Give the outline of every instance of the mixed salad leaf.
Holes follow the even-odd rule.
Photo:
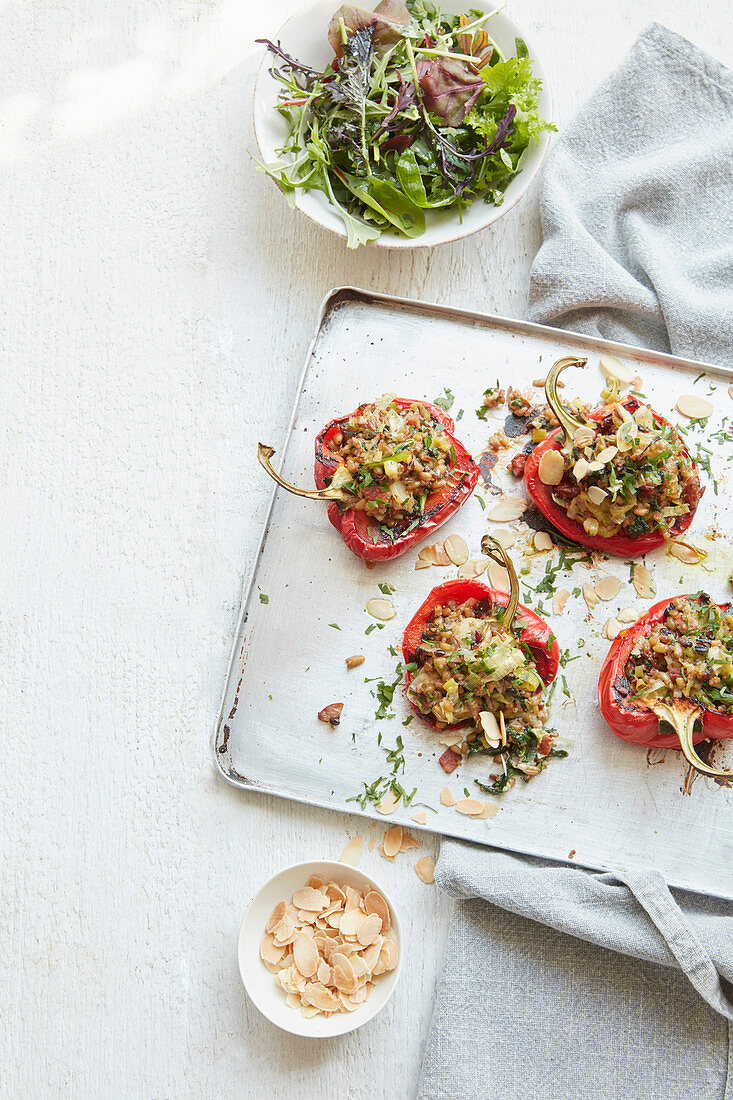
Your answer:
[[[381,0],[373,12],[347,3],[335,13],[326,32],[335,56],[322,73],[287,54],[280,45],[261,39],[273,56],[271,74],[283,85],[277,109],[289,124],[289,134],[276,162],[260,167],[276,182],[292,205],[296,191],[321,190],[344,223],[349,248],[377,239],[385,230],[413,238],[425,232],[427,210],[455,208],[459,215],[477,199],[500,206],[507,187],[520,171],[530,145],[555,127],[537,114],[541,82],[534,74],[524,41],[516,39],[516,57],[505,57],[485,28],[493,13],[471,9],[461,16],[443,13],[427,0]]]

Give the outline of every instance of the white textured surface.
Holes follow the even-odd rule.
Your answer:
[[[352,1036],[315,1044],[276,1032],[247,1002],[236,971],[236,933],[244,907],[263,880],[286,861],[339,855],[352,823],[346,818],[233,791],[215,776],[208,748],[243,577],[263,519],[269,484],[253,472],[252,445],[259,435],[282,438],[318,304],[329,286],[348,282],[512,315],[524,313],[529,262],[538,244],[537,193],[485,235],[431,252],[354,254],[285,207],[272,185],[252,171],[249,92],[257,59],[250,40],[275,31],[294,3],[197,0],[37,0],[0,3],[0,141],[2,236],[2,381],[0,643],[4,728],[0,988],[0,1092],[7,1097],[399,1097],[413,1094],[438,960],[444,948],[448,906],[401,861],[378,869],[402,901],[409,962],[394,1002],[377,1022]],[[733,52],[723,0],[697,7],[675,0],[600,2],[514,0],[511,13],[542,52],[562,121],[619,59],[647,20],[657,17],[730,63]]]

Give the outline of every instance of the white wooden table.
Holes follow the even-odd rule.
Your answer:
[[[296,0],[91,0],[73,6],[58,0],[4,0],[0,38],[0,149],[3,231],[1,325],[3,329],[0,618],[3,736],[0,922],[5,950],[0,953],[0,1095],[11,1097],[299,1097],[408,1097],[414,1093],[439,962],[445,950],[450,904],[416,878],[408,855],[391,866],[372,853],[362,861],[401,895],[408,939],[406,974],[390,1010],[363,1032],[321,1044],[290,1038],[262,1019],[245,997],[236,968],[235,937],[243,909],[264,879],[288,861],[339,854],[349,835],[370,830],[352,819],[231,790],[213,772],[209,743],[243,581],[263,520],[271,485],[253,464],[256,439],[281,440],[320,300],[329,288],[343,282],[521,317],[526,301],[529,265],[540,240],[536,190],[490,232],[433,252],[352,252],[287,208],[272,184],[254,171],[250,97],[259,51],[251,39],[274,33]],[[730,63],[733,52],[724,0],[694,6],[680,0],[512,0],[511,14],[541,51],[562,123],[622,57],[647,21],[658,18]]]

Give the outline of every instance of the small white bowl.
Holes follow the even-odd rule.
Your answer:
[[[462,239],[489,226],[510,211],[527,192],[540,169],[549,148],[550,132],[544,131],[537,146],[531,143],[523,168],[506,189],[502,205],[497,207],[477,198],[459,221],[457,210],[426,210],[426,231],[419,237],[409,238],[390,232],[384,233],[369,246],[411,249],[429,247]],[[297,11],[280,29],[275,38],[293,57],[323,70],[334,54],[327,40],[327,28],[331,17],[339,6],[339,0],[316,0]],[[287,122],[275,109],[281,84],[270,76],[271,56],[263,46],[265,53],[256,78],[253,109],[255,134],[262,161],[268,165],[278,159],[277,150],[284,145],[288,132]],[[535,52],[518,26],[503,12],[498,12],[487,25],[492,36],[506,56],[515,55],[515,37],[522,37],[527,44],[535,75],[544,82],[539,104],[539,115],[549,121],[553,119],[553,105],[545,74]],[[322,191],[298,192],[294,194],[295,207],[320,226],[345,239],[346,228]],[[444,12],[459,14],[470,9],[491,10],[483,0],[443,0],[441,7]]]
[[[393,902],[381,884],[352,866],[337,862],[321,861],[295,864],[271,878],[259,891],[247,910],[241,925],[238,942],[238,961],[243,984],[250,998],[263,1015],[278,1027],[293,1034],[313,1038],[326,1038],[348,1033],[375,1017],[391,997],[401,974],[403,947],[399,918]],[[398,949],[398,961],[395,969],[376,978],[373,991],[364,1004],[354,1011],[304,1018],[299,1010],[289,1008],[285,1002],[285,994],[261,960],[259,951],[266,924],[275,906],[281,901],[289,901],[295,891],[306,884],[311,876],[317,876],[326,881],[332,880],[363,890],[367,887],[380,892],[390,907],[392,918],[392,929]]]

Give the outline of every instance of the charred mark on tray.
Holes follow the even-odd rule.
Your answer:
[[[533,406],[526,416],[521,416],[511,413],[505,418],[504,431],[507,437],[512,438],[517,438],[528,433],[531,429],[531,421],[543,411],[542,407],[535,407]]]
[[[528,525],[534,531],[545,531],[553,535],[557,534],[555,529],[548,519],[534,506],[530,506],[522,515],[522,521]]]
[[[498,493],[501,491],[493,484],[492,477],[492,470],[496,466],[498,459],[498,454],[490,450],[484,452],[478,456],[477,461],[481,478],[486,488],[493,493]]]
[[[228,742],[230,734],[230,728],[228,725],[224,725],[223,730],[224,736],[221,744],[218,749],[219,754],[225,754],[227,750]]]

